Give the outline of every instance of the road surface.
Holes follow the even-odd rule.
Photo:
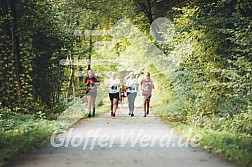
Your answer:
[[[194,145],[189,144],[179,136],[165,123],[151,113],[147,117],[143,118],[143,112],[142,108],[138,106],[136,109],[134,117],[130,117],[126,107],[118,110],[116,117],[112,118],[109,113],[100,115],[93,118],[83,119],[69,129],[66,133],[53,137],[50,143],[31,153],[13,161],[9,166],[22,167],[94,167],[109,167],[113,166],[118,167],[151,167],[149,166],[161,167],[238,167],[238,165],[232,162],[226,160],[218,155],[210,153]]]

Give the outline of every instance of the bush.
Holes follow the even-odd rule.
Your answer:
[[[0,166],[13,157],[18,156],[22,154],[40,146],[49,140],[50,137],[53,132],[58,129],[63,128],[63,125],[56,121],[51,121],[43,119],[33,115],[16,113],[8,109],[1,109],[0,112],[0,128],[1,126],[0,133]]]

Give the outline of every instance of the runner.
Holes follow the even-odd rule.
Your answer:
[[[127,94],[126,81],[130,78],[130,74],[129,74],[124,77],[125,89],[125,96],[127,96]],[[124,98],[124,103],[127,104],[128,102],[128,98]]]
[[[134,104],[137,93],[137,87],[140,85],[137,83],[137,79],[135,78],[134,77],[134,72],[130,72],[129,77],[126,82],[127,92],[129,111],[129,116],[130,114],[133,118],[134,114]]]
[[[109,90],[109,96],[111,103],[111,116],[115,117],[115,115],[118,103],[119,97],[119,92],[120,80],[118,79],[116,79],[116,73],[114,72],[111,73],[111,78],[107,81],[106,86],[107,88],[111,88]]]
[[[120,87],[120,100],[121,108],[123,108],[123,104],[125,104],[125,97],[128,97],[126,96],[127,92],[126,87],[122,84]]]
[[[88,103],[88,117],[95,116],[95,102],[97,94],[97,86],[99,86],[99,82],[92,71],[90,70],[89,69],[88,74],[84,81],[84,85],[86,86],[86,95]],[[91,112],[91,104],[93,109],[92,115]]]
[[[155,89],[154,84],[150,77],[150,73],[148,72],[146,72],[144,78],[141,82],[140,84],[141,84],[142,91],[143,101],[144,113],[144,117],[149,114],[150,99],[152,94],[152,89]]]

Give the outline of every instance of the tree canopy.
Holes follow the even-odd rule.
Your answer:
[[[159,86],[155,92],[156,96],[154,100],[160,115],[173,117],[186,124],[191,123],[198,127],[241,134],[252,135],[252,25],[252,4],[250,0],[126,0],[119,1],[113,0],[76,0],[72,1],[64,0],[0,0],[0,108],[23,113],[36,113],[42,110],[50,115],[49,111],[58,114],[62,111],[58,107],[74,98],[84,96],[84,86],[82,82],[87,70],[91,69],[95,71],[102,81],[106,78],[106,74],[113,70],[121,72],[121,78],[128,71],[133,70],[140,74],[144,71],[150,71]],[[99,30],[99,32],[108,32],[115,29],[120,19],[125,19],[133,25],[130,31],[122,30],[137,41],[134,47],[138,45],[137,53],[131,47],[131,42],[123,36],[120,40],[113,40],[114,36],[121,37],[117,34],[94,35],[95,31],[85,31],[89,30]],[[166,39],[160,28],[155,21],[160,18],[168,18],[174,27],[172,38]],[[100,52],[96,51],[99,42],[103,43],[110,41],[110,46],[106,45]],[[151,25],[153,26],[152,33],[162,42],[156,41],[151,35],[150,30]],[[251,157],[251,146],[245,156]],[[252,164],[245,157],[244,164]],[[139,31],[142,35],[136,36],[135,30]],[[161,52],[153,52],[153,48],[157,48]],[[66,64],[73,61],[77,64]],[[162,55],[162,60],[158,56]]]

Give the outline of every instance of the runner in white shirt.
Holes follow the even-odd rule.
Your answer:
[[[120,80],[118,79],[116,79],[116,73],[114,72],[111,73],[111,78],[107,81],[106,86],[108,89],[109,87],[109,96],[111,103],[111,116],[115,117],[115,115],[116,111],[119,98],[119,92]]]
[[[126,82],[127,92],[128,101],[129,111],[129,115],[134,116],[134,104],[137,93],[137,88],[139,85],[136,78],[134,76],[134,72],[130,72],[129,77]]]

